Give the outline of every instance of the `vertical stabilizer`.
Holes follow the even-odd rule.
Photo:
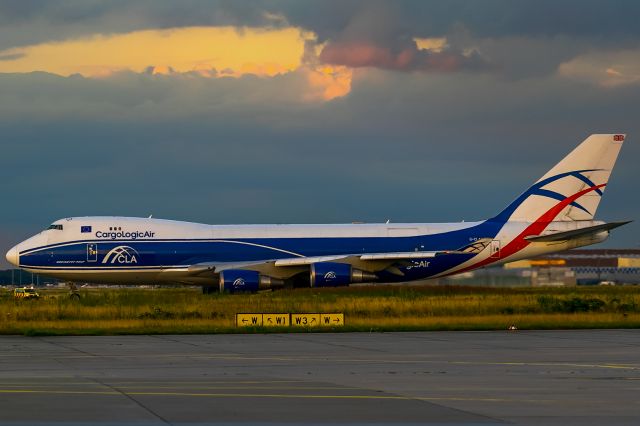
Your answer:
[[[551,220],[563,221],[592,220],[596,212],[622,145],[625,139],[625,134],[595,134],[590,136],[585,140],[494,219],[504,221],[510,220],[521,221],[535,221],[554,209],[555,217]]]

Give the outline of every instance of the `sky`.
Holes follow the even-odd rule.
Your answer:
[[[365,1],[211,1],[181,0],[73,1],[9,0],[0,2],[0,187],[4,207],[0,211],[0,247],[7,248],[62,217],[90,215],[150,216],[215,224],[248,223],[422,222],[475,221],[497,213],[591,133],[627,133],[628,137],[597,215],[602,220],[640,220],[639,170],[640,136],[640,2],[607,0]],[[640,221],[616,231],[603,247],[640,248]]]

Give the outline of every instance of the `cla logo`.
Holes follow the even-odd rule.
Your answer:
[[[336,279],[337,277],[335,272],[334,271],[330,271],[326,273],[325,272],[324,278],[325,280],[329,280]]]
[[[108,263],[113,264],[117,263],[122,264],[137,264],[138,262],[139,253],[131,247],[127,246],[119,246],[114,248],[107,253],[102,261],[103,265],[104,264]]]
[[[243,287],[245,284],[245,280],[242,278],[238,278],[234,280],[232,285],[234,288]]]

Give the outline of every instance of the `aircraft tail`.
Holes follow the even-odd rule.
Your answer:
[[[506,221],[510,220],[534,222],[538,220],[553,221],[565,221],[592,220],[595,214],[626,135],[622,134],[592,134],[497,216],[492,220]]]

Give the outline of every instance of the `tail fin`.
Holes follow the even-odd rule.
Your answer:
[[[533,222],[543,217],[547,220],[572,221],[593,219],[614,165],[626,135],[622,134],[595,134],[590,136],[579,145],[561,161],[498,215],[493,220],[505,222],[509,220]]]

